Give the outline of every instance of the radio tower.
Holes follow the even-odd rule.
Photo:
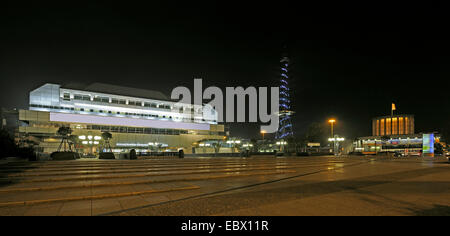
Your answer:
[[[293,136],[293,133],[291,117],[293,113],[291,110],[291,91],[289,87],[289,65],[290,61],[286,53],[284,53],[280,61],[280,69],[281,67],[280,75],[281,73],[280,80],[280,90],[279,113],[279,128],[276,134],[276,139],[286,139]]]

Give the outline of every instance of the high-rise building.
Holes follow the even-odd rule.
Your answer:
[[[293,136],[293,132],[292,123],[291,117],[293,113],[291,110],[291,91],[289,85],[290,74],[289,67],[290,61],[287,55],[285,54],[280,61],[280,98],[279,107],[279,128],[276,134],[276,139],[285,139]]]
[[[182,148],[188,153],[192,150],[192,144],[203,139],[224,139],[224,126],[217,123],[217,112],[206,105],[197,110],[190,104],[180,104],[167,98],[164,94],[155,91],[131,88],[99,83],[95,83],[87,86],[70,85],[64,86],[56,84],[46,84],[30,92],[29,110],[19,110],[19,116],[20,124],[19,131],[23,136],[32,137],[39,140],[39,152],[50,153],[57,150],[60,140],[56,134],[59,127],[69,127],[73,130],[73,134],[77,139],[76,148],[78,152],[83,153],[99,152],[101,145],[101,132],[108,132],[112,134],[112,138],[109,142],[114,152],[124,152],[134,149],[141,152],[152,150],[156,147],[176,150]]]

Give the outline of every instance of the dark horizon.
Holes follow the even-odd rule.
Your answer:
[[[242,4],[237,7],[211,3],[203,5],[181,3],[176,6],[154,6],[140,7],[97,3],[91,3],[86,6],[62,6],[44,5],[6,6],[1,18],[2,31],[0,69],[1,85],[0,106],[10,108],[27,108],[29,91],[41,85],[50,82],[64,85],[70,82],[92,83],[97,82],[162,91],[166,96],[177,86],[193,87],[193,78],[203,78],[205,87],[214,85],[223,88],[227,86],[270,86],[277,82],[279,65],[283,43],[287,43],[289,55],[293,63],[294,88],[294,133],[303,133],[311,122],[323,122],[332,117],[337,119],[336,131],[348,137],[367,136],[371,134],[371,118],[390,114],[391,102],[397,105],[397,114],[414,114],[416,123],[416,132],[429,132],[450,129],[447,92],[448,86],[450,48],[443,31],[447,28],[442,7],[436,6],[362,6],[358,12],[343,5],[315,6],[303,4],[297,7],[278,5],[269,6]],[[232,124],[231,136],[259,137],[259,126],[255,124]]]

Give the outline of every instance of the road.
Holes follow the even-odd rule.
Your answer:
[[[195,158],[173,159],[131,160],[97,160],[85,159],[73,161],[25,162],[13,162],[0,164],[0,215],[161,215],[227,215],[239,216],[294,215],[450,215],[450,165],[445,158],[395,158],[365,156],[357,157],[344,156],[340,157],[327,156],[313,157],[285,157],[258,156],[249,158]]]

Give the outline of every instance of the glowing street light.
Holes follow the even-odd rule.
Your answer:
[[[329,119],[328,122],[329,123],[331,124],[331,139],[333,139],[333,154],[335,151],[335,144],[333,130],[333,126],[336,121],[333,117],[332,119]]]
[[[336,121],[335,119],[329,119],[328,121],[331,125],[331,137],[334,137],[333,132],[333,126]]]
[[[262,130],[260,131],[262,135],[262,139],[264,140],[264,134],[268,131],[264,130]]]

